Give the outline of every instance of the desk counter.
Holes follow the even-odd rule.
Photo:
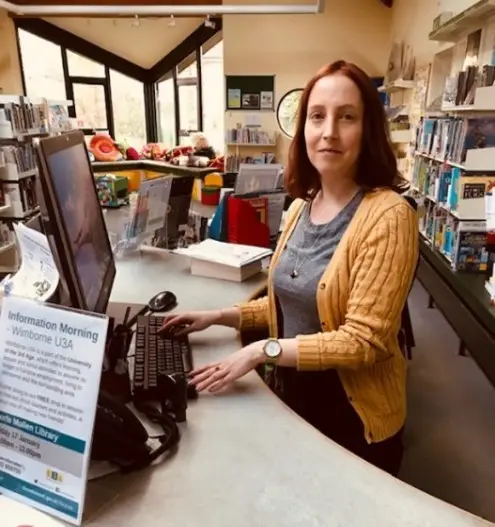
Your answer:
[[[181,428],[182,437],[177,454],[153,467],[127,475],[114,474],[89,483],[86,520],[93,527],[155,527],[159,525],[170,527],[344,526],[375,527],[451,527],[493,525],[421,492],[367,464],[326,438],[290,410],[269,389],[253,371],[228,392],[221,395],[203,394],[189,406],[187,424]],[[180,310],[221,308],[247,298],[262,281],[263,276],[242,284],[190,276],[185,258],[174,255],[160,256],[147,254],[136,259],[120,261],[112,300],[120,302],[146,302],[151,295],[162,289],[171,289],[178,297]],[[196,365],[220,358],[237,349],[239,344],[234,330],[216,327],[191,336]]]

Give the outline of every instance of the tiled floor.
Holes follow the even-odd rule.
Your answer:
[[[437,309],[427,309],[427,294],[417,282],[410,296],[410,307],[416,342],[410,367],[408,392],[409,398],[409,411],[406,432],[406,452],[401,474],[401,479],[433,495],[487,519],[495,522],[495,392],[472,358],[457,355],[459,340]]]

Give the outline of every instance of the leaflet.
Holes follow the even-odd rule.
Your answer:
[[[18,243],[21,257],[21,263],[19,268],[14,276],[10,276],[3,281],[2,285],[8,284],[10,294],[41,301],[48,301],[56,291],[59,283],[59,274],[47,239],[45,235],[27,227],[22,224],[13,224]]]
[[[13,296],[5,296],[0,317],[0,492],[14,499],[69,522],[81,525],[92,438],[108,322],[106,317],[61,308]]]

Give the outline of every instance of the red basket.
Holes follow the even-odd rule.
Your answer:
[[[220,198],[220,193],[221,189],[218,187],[208,187],[202,187],[201,196],[201,203],[205,205],[210,205],[215,206],[219,204]]]

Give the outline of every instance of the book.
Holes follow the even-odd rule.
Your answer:
[[[266,248],[249,246],[236,244],[231,244],[210,239],[207,239],[200,243],[184,248],[176,249],[174,252],[188,256],[191,260],[191,274],[195,275],[240,282],[262,271],[262,261],[272,255],[272,250]]]

